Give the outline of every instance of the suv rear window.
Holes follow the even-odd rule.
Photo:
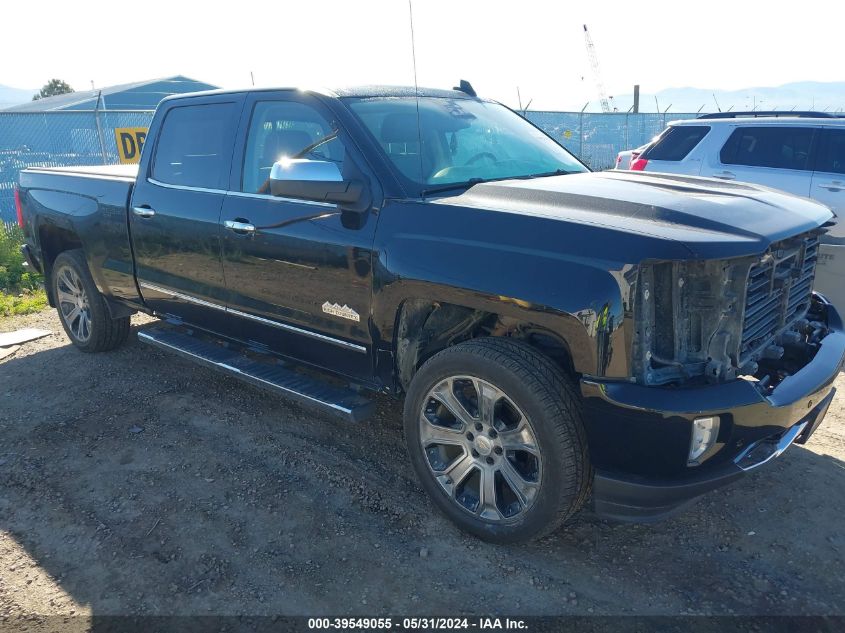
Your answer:
[[[731,135],[720,152],[720,159],[723,164],[728,164],[797,170],[808,170],[814,129],[806,127],[759,126],[757,127],[739,127]]]
[[[819,172],[845,174],[845,129],[825,129],[821,131],[821,140],[818,158],[815,170]]]
[[[642,154],[641,158],[652,160],[671,161],[679,161],[684,159],[701,141],[707,135],[711,128],[707,126],[682,125],[670,127],[655,143]]]

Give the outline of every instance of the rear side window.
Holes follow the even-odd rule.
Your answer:
[[[236,112],[234,103],[217,103],[202,105],[182,106],[171,109],[167,114],[160,130],[153,163],[152,174],[154,179],[167,184],[216,189],[225,188],[224,179],[228,177],[229,166],[232,151],[231,134],[234,125]]]
[[[739,127],[733,132],[720,152],[720,159],[723,164],[728,164],[796,170],[807,170],[810,166],[809,158],[813,137],[814,128],[800,127],[761,126],[757,127]]]
[[[845,129],[825,129],[820,132],[821,137],[820,140],[818,160],[815,171],[830,173],[845,174]]]
[[[679,161],[684,159],[701,141],[707,135],[711,128],[707,126],[671,126],[654,145],[646,150],[640,157],[645,159],[667,161]]]

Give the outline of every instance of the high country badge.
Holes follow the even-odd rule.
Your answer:
[[[339,317],[357,322],[360,322],[360,317],[358,313],[347,305],[340,306],[339,304],[326,301],[322,306],[323,312]]]

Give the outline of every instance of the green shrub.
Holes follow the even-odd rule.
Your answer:
[[[37,312],[43,310],[47,305],[47,298],[44,289],[37,289],[32,291],[24,291],[19,295],[7,294],[0,290],[0,316],[7,316],[27,314]]]
[[[24,290],[34,290],[41,287],[43,280],[41,276],[24,265],[24,258],[20,251],[20,247],[23,242],[23,235],[21,229],[14,225],[4,229],[0,223],[0,291],[9,294],[18,294]]]
[[[21,230],[18,226],[4,227],[0,222],[0,316],[8,316],[36,312],[45,308],[47,304],[47,298],[43,286],[43,277],[24,265],[23,257],[20,251],[20,247],[23,242],[23,235]]]

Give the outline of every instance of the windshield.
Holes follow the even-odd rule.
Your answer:
[[[527,121],[500,104],[468,99],[419,97],[419,128],[415,97],[386,97],[382,98],[346,98],[346,103],[379,143],[393,165],[413,189],[432,191],[449,184],[587,171],[585,167],[565,149]]]

